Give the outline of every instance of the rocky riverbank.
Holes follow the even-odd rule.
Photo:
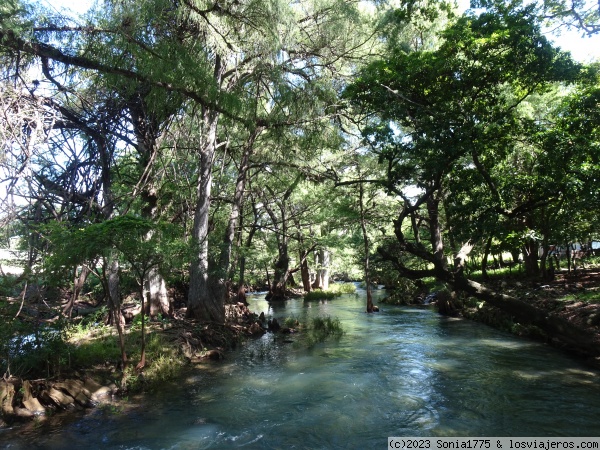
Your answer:
[[[10,378],[6,380],[0,380],[0,403],[2,414],[0,421],[0,426],[20,421],[27,421],[45,416],[51,411],[73,410],[89,408],[110,400],[117,391],[117,387],[113,384],[108,386],[103,386],[90,377],[83,377],[79,379],[66,379],[61,381],[39,380],[23,380],[16,378]]]
[[[8,376],[0,380],[0,426],[35,420],[43,420],[60,412],[81,410],[112,402],[114,398],[151,389],[160,389],[164,383],[177,376],[183,368],[204,363],[208,361],[222,359],[228,350],[234,347],[243,339],[254,336],[259,336],[266,332],[266,325],[242,303],[227,305],[227,324],[212,324],[186,319],[184,309],[177,311],[171,320],[148,324],[148,335],[161,342],[162,350],[148,352],[147,362],[144,368],[136,369],[133,361],[124,369],[120,367],[118,357],[102,361],[91,360],[88,367],[67,367],[62,374],[48,379],[25,379]],[[85,346],[96,340],[112,344],[117,338],[116,333],[112,328],[100,327],[101,331],[91,328],[86,336],[78,336],[78,342],[72,345]],[[127,331],[129,340],[133,341],[135,337],[130,324]]]

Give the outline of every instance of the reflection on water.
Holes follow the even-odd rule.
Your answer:
[[[597,421],[600,416],[600,384],[598,373],[541,344],[521,340],[476,323],[442,317],[430,310],[382,305],[382,313],[366,315],[364,292],[327,301],[290,300],[282,304],[270,305],[259,296],[250,299],[251,309],[277,318],[294,317],[302,322],[316,315],[339,317],[346,332],[340,339],[327,341],[310,348],[302,345],[300,335],[291,335],[292,344],[271,334],[247,343],[239,350],[206,370],[197,370],[160,393],[141,400],[139,406],[126,411],[97,409],[58,428],[42,427],[20,437],[9,430],[0,431],[0,448],[55,449],[90,447],[122,449],[285,448],[384,448],[388,436],[554,436],[558,435],[593,436],[598,434]]]

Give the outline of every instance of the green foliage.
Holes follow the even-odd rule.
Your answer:
[[[15,305],[7,305],[0,301],[0,320],[3,324],[0,328],[0,373],[21,377],[50,377],[59,375],[70,368],[70,357],[71,349],[66,339],[67,334],[65,323],[61,321],[41,326],[16,316]]]
[[[156,224],[149,220],[131,215],[125,215],[98,223],[93,223],[86,226],[73,226],[60,222],[51,222],[41,228],[41,232],[50,249],[44,260],[44,272],[46,277],[63,283],[71,277],[72,268],[82,264],[88,264],[95,268],[98,258],[108,256],[112,250],[118,250],[122,258],[133,270],[133,275],[138,282],[152,267],[159,266],[167,273],[171,264],[187,251],[182,241],[176,238],[175,227],[170,224],[160,223]]]
[[[167,341],[166,337],[158,333],[151,333],[147,335],[146,348],[146,355],[148,363],[141,374],[135,371],[135,365],[131,364],[123,375],[126,382],[126,391],[131,392],[151,391],[164,388],[165,383],[174,381],[180,376],[187,362],[176,345]],[[138,332],[130,335],[132,351],[129,355],[132,360],[136,360],[140,355],[136,351],[139,347],[139,340],[142,335]]]
[[[22,287],[18,276],[8,274],[4,276],[0,276],[0,296],[11,297],[16,297],[22,289]]]
[[[296,317],[286,317],[283,321],[283,322],[282,326],[288,328],[292,329],[293,328],[298,328],[300,325],[300,323]]]
[[[170,341],[168,336],[152,331],[153,323],[148,323],[146,328],[150,330],[146,339],[146,353],[147,363],[142,376],[135,371],[135,362],[140,359],[141,326],[134,326],[128,331],[126,340],[127,352],[130,363],[124,374],[118,374],[117,367],[121,358],[121,351],[113,327],[95,323],[75,325],[69,328],[68,337],[70,352],[70,363],[72,368],[94,368],[102,370],[112,370],[117,378],[122,376],[126,384],[126,390],[130,392],[137,392],[159,388],[163,383],[174,380],[182,371],[186,362],[177,345]],[[167,322],[163,322],[161,326],[166,326]]]
[[[338,294],[354,294],[356,291],[356,287],[354,283],[334,283],[329,285],[329,291]]]
[[[342,295],[334,292],[326,291],[324,291],[320,289],[315,289],[311,291],[306,293],[305,292],[304,299],[307,300],[332,299],[340,295]]]
[[[594,96],[577,104],[584,122],[575,128],[589,129],[580,135],[565,132],[566,123],[577,123],[576,115],[556,114],[548,108],[547,100],[557,101],[556,82],[577,83],[585,72],[565,54],[554,48],[542,33],[532,5],[498,2],[492,9],[460,17],[440,34],[442,41],[436,49],[407,52],[404,48],[392,47],[388,55],[367,65],[343,94],[366,116],[361,132],[371,150],[387,168],[385,187],[395,195],[402,195],[406,203],[395,224],[395,236],[399,241],[394,252],[387,250],[386,257],[396,270],[428,275],[434,258],[431,230],[445,229],[436,248],[446,247],[446,254],[457,253],[463,242],[486,242],[490,235],[518,254],[524,245],[531,246],[527,254],[536,254],[535,243],[549,236],[548,225],[564,211],[571,220],[587,209],[574,201],[585,197],[575,194],[577,186],[585,186],[581,174],[574,176],[571,167],[593,167],[594,163],[584,164],[598,140],[594,137]],[[556,134],[552,144],[543,144],[544,129],[553,129]],[[411,199],[404,194],[406,187],[418,187],[421,192]],[[421,258],[426,267],[416,267],[408,254]],[[425,208],[426,202],[440,202],[443,208]],[[574,142],[583,142],[580,148],[573,147]],[[533,265],[526,259],[528,272]],[[561,117],[566,117],[565,126],[561,125]],[[570,146],[560,146],[561,139]],[[558,228],[567,229],[566,222]],[[411,244],[420,237],[418,245]]]
[[[131,330],[141,330],[142,324],[142,316],[143,315],[139,314],[134,317],[134,318],[131,324]],[[144,319],[144,324],[147,325],[149,324],[151,318],[145,315],[144,314],[143,321]]]
[[[600,303],[600,290],[596,289],[594,290],[586,290],[581,292],[573,293],[567,295],[558,300],[565,302],[583,302],[596,304]]]
[[[329,338],[334,338],[339,339],[345,333],[339,319],[328,317],[319,317],[311,318],[305,329],[306,330],[305,343],[309,348],[312,347],[318,343],[322,342]]]
[[[316,289],[306,293],[305,292],[304,299],[307,300],[328,299],[332,299],[339,296],[343,294],[351,294],[355,293],[356,289],[355,285],[352,283],[334,283],[330,285],[328,290]]]
[[[2,30],[2,34],[0,34],[0,39],[5,37],[4,33],[9,32],[18,35],[26,31],[31,24],[23,20],[29,13],[28,7],[22,2],[18,0],[4,0],[0,5],[0,29]]]
[[[112,328],[102,325],[80,330],[69,339],[73,345],[71,356],[72,365],[75,367],[109,367],[117,364],[121,357],[121,351],[117,340],[114,335]]]

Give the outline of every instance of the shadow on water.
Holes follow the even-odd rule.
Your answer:
[[[279,337],[268,334],[259,339],[249,341],[225,360],[202,370],[190,371],[186,377],[154,395],[145,397],[138,406],[125,410],[98,409],[59,427],[41,427],[22,437],[0,431],[0,448],[55,449],[94,447],[121,449],[288,448],[384,448],[388,436],[593,436],[598,434],[597,419],[600,415],[600,381],[597,373],[562,354],[541,344],[522,340],[476,323],[442,317],[431,310],[382,305],[382,312],[370,315],[363,312],[366,303],[363,291],[331,300],[311,301],[296,299],[270,306],[260,295],[249,299],[251,310],[282,320],[291,316],[303,322],[318,315],[340,318],[345,333],[341,338],[328,340],[308,348],[302,345],[302,335]]]

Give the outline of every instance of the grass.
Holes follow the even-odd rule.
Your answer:
[[[128,327],[125,337],[126,353],[130,363],[123,374],[120,367],[121,355],[118,336],[115,328],[90,318],[83,322],[67,325],[57,323],[37,331],[30,327],[17,327],[19,321],[7,322],[0,331],[0,372],[14,376],[28,378],[52,378],[68,376],[83,370],[87,371],[100,382],[115,382],[119,384],[118,380],[125,380],[124,389],[130,392],[138,392],[158,388],[166,381],[174,379],[180,374],[187,362],[179,347],[169,336],[152,330],[165,325],[152,323],[147,327],[146,342],[146,366],[141,374],[134,370],[141,357],[141,331],[139,326]]]
[[[338,318],[325,317],[317,317],[310,320],[306,328],[307,334],[306,332],[305,341],[306,345],[310,348],[319,343],[324,341],[329,338],[339,338],[345,333]]]
[[[594,304],[600,303],[600,290],[596,289],[589,289],[584,291],[575,293],[571,293],[564,296],[559,299],[561,301],[568,302],[573,301],[580,302],[584,302]]]
[[[126,390],[132,392],[138,392],[146,390],[153,390],[159,387],[165,382],[175,379],[182,371],[186,364],[186,360],[178,347],[165,336],[158,332],[153,332],[150,324],[146,336],[146,365],[141,374],[135,371],[135,366],[141,357],[141,331],[139,327],[133,327],[128,330],[125,336],[126,350],[129,363],[123,376],[126,381]],[[68,341],[72,343],[71,363],[75,367],[85,367],[108,368],[112,371],[114,376],[119,377],[118,368],[121,355],[117,333],[113,327],[101,325],[88,330],[78,331],[70,336]]]
[[[325,290],[317,289],[314,290],[305,294],[304,299],[307,300],[311,300],[332,299],[339,296],[343,294],[351,294],[355,293],[356,289],[355,285],[352,283],[334,283],[329,286],[329,289]]]
[[[293,329],[300,332],[301,338],[295,342],[296,346],[312,348],[318,343],[322,342],[330,338],[339,338],[345,333],[339,319],[327,316],[323,317],[310,318],[308,322],[302,323],[295,317],[287,317],[282,322],[282,326],[288,328]]]

